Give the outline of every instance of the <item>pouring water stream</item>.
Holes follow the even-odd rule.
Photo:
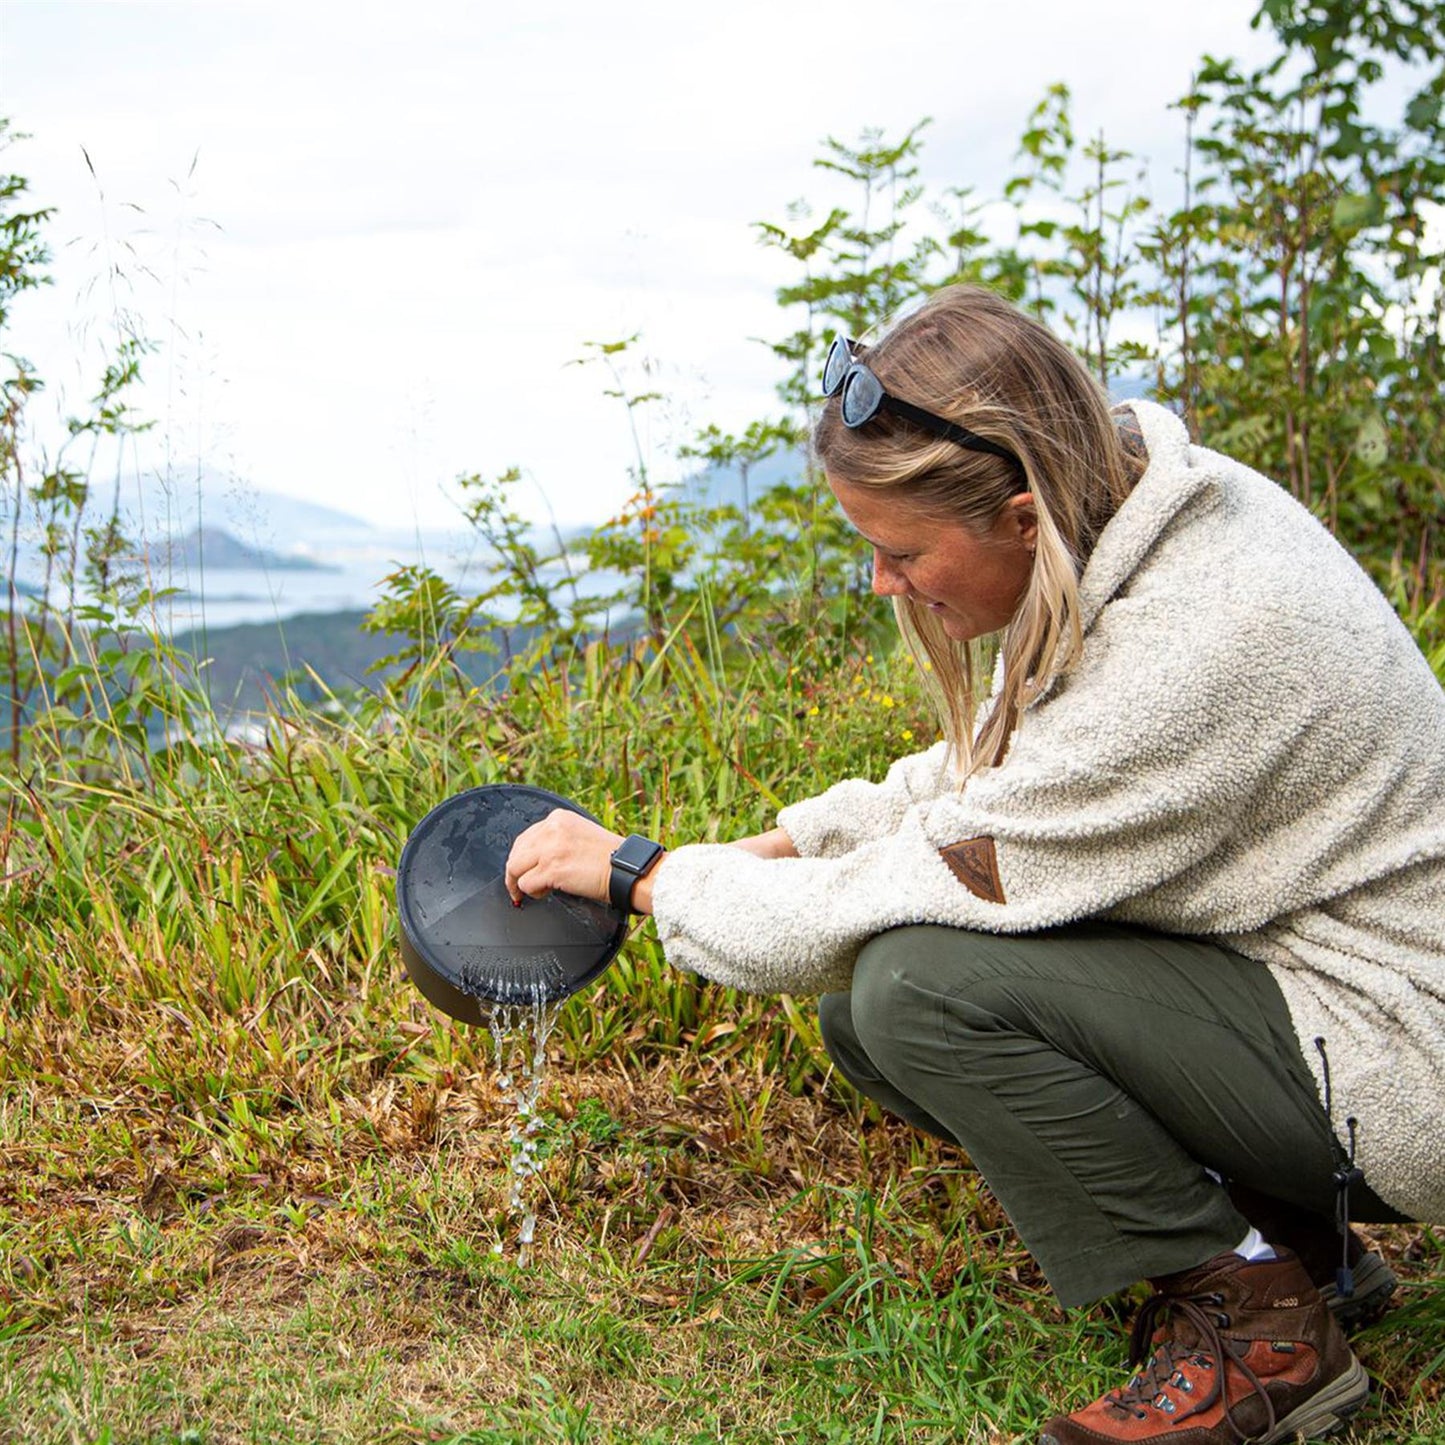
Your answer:
[[[538,999],[528,1004],[493,1006],[486,1018],[493,1041],[498,1086],[515,1108],[508,1134],[509,1189],[507,1207],[510,1218],[518,1222],[518,1265],[527,1265],[535,1237],[536,1209],[528,1198],[528,1183],[538,1170],[537,1149],[541,1120],[537,1110],[545,1070],[546,1046],[561,1006]],[[493,1254],[503,1254],[504,1242],[499,1239],[493,1246]]]

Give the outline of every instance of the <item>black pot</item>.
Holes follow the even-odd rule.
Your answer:
[[[497,1005],[537,1005],[562,1001],[599,975],[614,958],[626,937],[628,918],[609,905],[558,892],[515,908],[503,884],[505,864],[515,837],[555,809],[564,808],[598,821],[575,803],[543,789],[520,785],[490,785],[461,792],[438,805],[415,826],[401,854],[396,881],[402,957],[413,982],[430,1002],[461,1022],[486,1023]]]

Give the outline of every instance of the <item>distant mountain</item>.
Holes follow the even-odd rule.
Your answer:
[[[359,689],[375,689],[399,668],[383,662],[408,644],[403,636],[365,631],[362,625],[368,614],[360,610],[291,616],[281,623],[247,624],[179,634],[172,640],[177,651],[204,664],[198,677],[224,727],[272,708],[287,689],[305,704],[322,703],[329,690],[343,695]],[[530,645],[536,630],[515,626],[490,628],[479,650],[455,652],[452,661],[478,685],[494,685],[507,660]]]
[[[324,540],[355,542],[368,538],[376,531],[369,522],[346,512],[288,495],[261,490],[234,474],[206,469],[187,477],[166,477],[150,471],[122,477],[119,488],[122,515],[131,525],[132,534],[149,539],[178,536],[214,526],[261,546],[275,546],[281,539],[315,545]]]
[[[422,542],[408,536],[403,546],[365,520],[333,508],[254,488],[233,475],[206,469],[186,479],[166,478],[153,471],[123,474],[116,482],[94,485],[84,516],[86,525],[96,526],[116,511],[122,535],[134,544],[136,556],[146,562],[152,585],[177,586],[187,595],[201,588],[211,571],[292,579],[288,591],[299,593],[302,576],[332,576],[338,569],[383,550],[404,558]],[[21,515],[16,551],[17,586],[33,594],[47,570],[43,549],[45,520],[39,508],[29,508]],[[441,544],[425,539],[438,551]]]
[[[242,542],[220,527],[207,526],[196,528],[183,537],[165,540],[147,549],[144,555],[148,564],[173,570],[182,569],[203,575],[205,568],[276,571],[337,571],[341,569],[317,561],[304,554],[284,554]]]
[[[806,454],[800,450],[773,455],[751,465],[745,477],[738,467],[710,467],[691,474],[681,481],[678,496],[685,502],[704,508],[732,506],[741,511],[752,506],[763,494],[784,483],[801,483],[807,476]]]

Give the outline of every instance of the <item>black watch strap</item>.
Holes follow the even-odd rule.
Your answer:
[[[631,899],[636,882],[652,868],[664,851],[662,845],[641,835],[632,834],[612,853],[609,886],[610,901],[614,909],[625,914],[631,912]]]

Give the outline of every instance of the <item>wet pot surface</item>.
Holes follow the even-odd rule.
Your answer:
[[[515,837],[559,806],[591,818],[583,808],[544,789],[520,785],[491,785],[468,790],[442,802],[417,824],[402,851],[396,882],[404,961],[414,983],[431,1002],[462,1021],[484,1023],[492,1004],[528,1004],[562,1000],[597,976],[613,959],[626,935],[627,919],[609,905],[560,893],[514,907],[504,885],[504,867]]]

